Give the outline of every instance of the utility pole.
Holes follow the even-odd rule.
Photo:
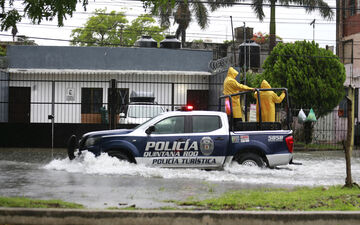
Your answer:
[[[315,25],[316,19],[315,19],[309,24],[312,25],[313,25],[313,41],[315,41]]]
[[[246,38],[246,24],[244,21],[244,30],[243,28],[244,32],[244,85],[246,85],[246,77],[247,63],[246,65],[247,61],[247,56],[246,51],[247,53]],[[244,99],[243,103],[244,101],[245,111],[245,121],[247,121],[247,97],[248,96],[244,95]],[[249,50],[247,51],[250,51],[250,47],[249,45]],[[250,63],[249,61],[249,66],[250,64]],[[250,60],[250,56],[249,59]]]
[[[244,37],[244,83],[246,86],[246,77],[247,63],[246,54],[247,50],[246,41],[246,24],[244,21],[244,30],[243,28],[244,33],[243,31]]]
[[[232,16],[230,16],[231,22],[232,37],[232,40],[233,44],[232,42],[233,50],[234,59],[233,62],[234,62],[233,65],[236,66],[236,53],[235,46],[234,35],[233,31],[234,33],[233,25]]]

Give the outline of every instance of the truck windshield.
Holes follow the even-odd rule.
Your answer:
[[[151,118],[163,112],[164,112],[164,110],[161,106],[157,105],[130,105],[128,109],[128,117],[137,118]]]

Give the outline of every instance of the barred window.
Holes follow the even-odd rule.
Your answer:
[[[100,113],[100,108],[102,107],[103,103],[103,89],[101,88],[82,88],[81,91],[81,113],[84,114],[91,114]]]

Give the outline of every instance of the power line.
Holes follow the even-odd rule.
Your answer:
[[[294,23],[290,22],[283,21],[285,22],[279,21],[276,23],[281,24],[306,24],[306,22],[302,23],[301,22],[297,23],[293,22]],[[219,16],[215,16],[212,18],[219,18],[221,19],[216,19],[215,22],[222,21],[228,21],[225,19],[223,19]],[[133,3],[141,3],[140,1],[136,0],[137,1],[131,0],[127,0],[124,2]],[[91,14],[94,15],[94,13],[84,12],[75,12],[77,11],[73,12],[76,14],[79,13],[87,15]],[[238,21],[249,18],[250,17],[236,17],[240,19]],[[111,3],[107,5],[113,6],[114,1],[109,1],[111,2],[104,2],[107,3]],[[257,20],[255,21],[250,21],[248,22],[255,23],[261,23]],[[225,35],[212,35],[214,36],[220,37],[224,37]],[[333,25],[330,23],[318,23],[320,24]],[[190,34],[196,35],[199,33],[189,33],[191,32],[187,33]],[[205,34],[206,35],[211,35],[213,34]],[[290,38],[283,38],[286,39],[292,39]],[[202,32],[201,35],[204,35]],[[297,8],[301,8],[300,6]],[[55,24],[54,27],[55,25],[57,29],[57,27]],[[276,19],[279,20],[279,19],[280,18]],[[103,3],[98,3],[101,4]],[[123,3],[118,3],[121,4]],[[132,13],[131,16],[133,15]],[[190,37],[192,36],[187,36]],[[52,38],[55,39],[57,38]],[[297,38],[292,38],[295,39]],[[97,3],[96,1],[95,3]],[[248,4],[250,4],[249,2]],[[242,5],[241,3],[240,5]],[[211,16],[210,17],[211,19]]]
[[[27,38],[31,39],[42,40],[55,41],[68,42],[70,43],[74,41],[72,40],[67,39],[53,38],[48,38],[32,36],[27,36]],[[119,46],[130,47],[134,47],[131,45],[122,45],[115,43],[105,43],[106,45],[113,46]],[[95,44],[99,42],[94,41],[75,41],[78,43],[91,44]],[[12,35],[4,34],[0,34],[0,36],[12,37]],[[358,44],[353,43],[355,44],[353,45],[360,45],[360,43]]]

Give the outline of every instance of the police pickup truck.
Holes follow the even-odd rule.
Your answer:
[[[91,132],[84,134],[79,143],[79,152],[86,150],[92,152],[97,156],[102,153],[106,153],[121,160],[158,167],[181,168],[220,169],[228,163],[234,161],[246,165],[274,167],[280,165],[286,165],[292,160],[293,144],[292,129],[281,129],[280,122],[269,123],[253,122],[241,122],[241,124],[233,124],[226,113],[219,111],[199,111],[186,109],[181,111],[164,112],[133,129],[123,129]],[[75,136],[69,138],[68,153],[70,159],[75,158],[74,150],[76,146]],[[230,98],[233,96],[222,96],[222,98]]]

